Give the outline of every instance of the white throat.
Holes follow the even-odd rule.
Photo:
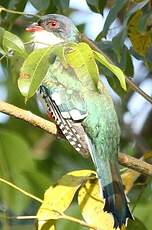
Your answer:
[[[32,36],[33,38],[34,45],[34,49],[44,48],[50,45],[53,45],[63,42],[64,40],[54,35],[53,33],[45,31],[46,30],[41,30],[43,31],[34,32]]]

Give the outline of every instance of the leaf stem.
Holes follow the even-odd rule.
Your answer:
[[[97,228],[95,226],[87,224],[87,223],[82,220],[80,220],[74,217],[70,216],[69,216],[63,213],[56,210],[51,210],[59,214],[59,218],[62,219],[68,220],[79,224],[83,226],[88,227],[91,229],[97,230]]]
[[[26,220],[37,219],[37,217],[35,216],[16,216],[8,217],[10,216],[5,217],[2,215],[0,215],[0,219],[11,219],[22,220]]]
[[[41,203],[44,201],[39,198],[35,196],[30,193],[29,193],[22,189],[10,182],[0,177],[0,181],[6,184],[20,192],[25,195]]]
[[[38,15],[34,15],[36,14],[22,12],[9,9],[8,9],[4,7],[0,6],[0,13],[3,11],[10,13],[22,15],[32,16],[40,18],[40,16]]]

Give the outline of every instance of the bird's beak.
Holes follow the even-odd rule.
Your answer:
[[[34,23],[35,24],[33,24],[29,26],[25,29],[27,32],[38,32],[43,30],[44,29],[40,26]]]

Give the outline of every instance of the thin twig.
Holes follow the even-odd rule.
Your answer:
[[[6,184],[20,192],[25,195],[41,203],[44,201],[39,198],[35,196],[30,193],[25,191],[25,190],[22,189],[10,182],[2,178],[0,178],[0,181]]]
[[[0,6],[0,13],[3,11],[14,14],[24,15],[29,16],[41,18],[40,17],[39,15],[34,15],[36,14],[29,13],[18,11],[13,10],[5,8],[5,7]]]
[[[80,220],[74,217],[70,216],[67,215],[63,213],[56,210],[52,210],[55,212],[59,214],[59,218],[62,219],[68,220],[79,224],[83,226],[88,227],[92,229],[97,230],[97,228],[95,226],[88,224],[82,220]]]
[[[88,224],[82,220],[80,220],[76,218],[66,215],[63,213],[57,210],[52,210],[52,211],[57,213],[59,214],[59,218],[62,219],[68,220],[79,224],[83,226],[88,227],[92,229],[97,230],[97,228],[93,226]],[[0,181],[6,184],[25,195],[41,203],[44,203],[42,202],[44,201],[39,198],[29,193],[22,189],[10,182],[2,178],[0,178]],[[0,216],[0,219],[15,219],[19,220],[36,219],[38,218],[35,216],[24,216],[8,217]],[[45,221],[47,221],[46,219]]]
[[[62,219],[71,221],[79,224],[83,226],[88,227],[91,229],[97,230],[97,228],[95,226],[88,224],[84,221],[71,216],[69,216],[63,213],[58,211],[59,210],[51,210],[59,214],[59,219]],[[12,220],[10,219],[23,220],[28,220],[37,219],[37,216],[12,216],[8,217],[10,216],[5,217],[1,215],[0,214],[0,219],[5,219]],[[46,222],[50,220],[51,219],[46,220],[45,218],[44,222]]]
[[[1,101],[0,102],[0,112],[2,112],[8,115],[10,115],[22,120],[23,120],[34,126],[38,127],[47,132],[51,134],[57,135],[57,128],[55,124],[42,118],[38,116],[37,116],[29,111],[24,110],[17,107],[8,103]],[[139,159],[129,156],[125,154],[119,153],[119,158],[118,156],[119,162],[119,163],[127,167],[146,175],[152,176],[152,165],[149,164]]]
[[[0,219],[8,219],[12,220],[10,219],[21,220],[28,220],[37,219],[37,216],[9,216],[5,217],[2,215],[0,215]]]

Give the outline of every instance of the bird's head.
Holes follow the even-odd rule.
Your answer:
[[[62,15],[54,14],[50,14],[48,15],[42,16],[38,22],[33,24],[26,28],[26,31],[34,33],[33,34],[33,41],[35,44],[35,48],[40,48],[45,47],[48,45],[54,45],[63,42],[75,42],[79,41],[80,34],[79,32],[73,23],[69,18]]]

